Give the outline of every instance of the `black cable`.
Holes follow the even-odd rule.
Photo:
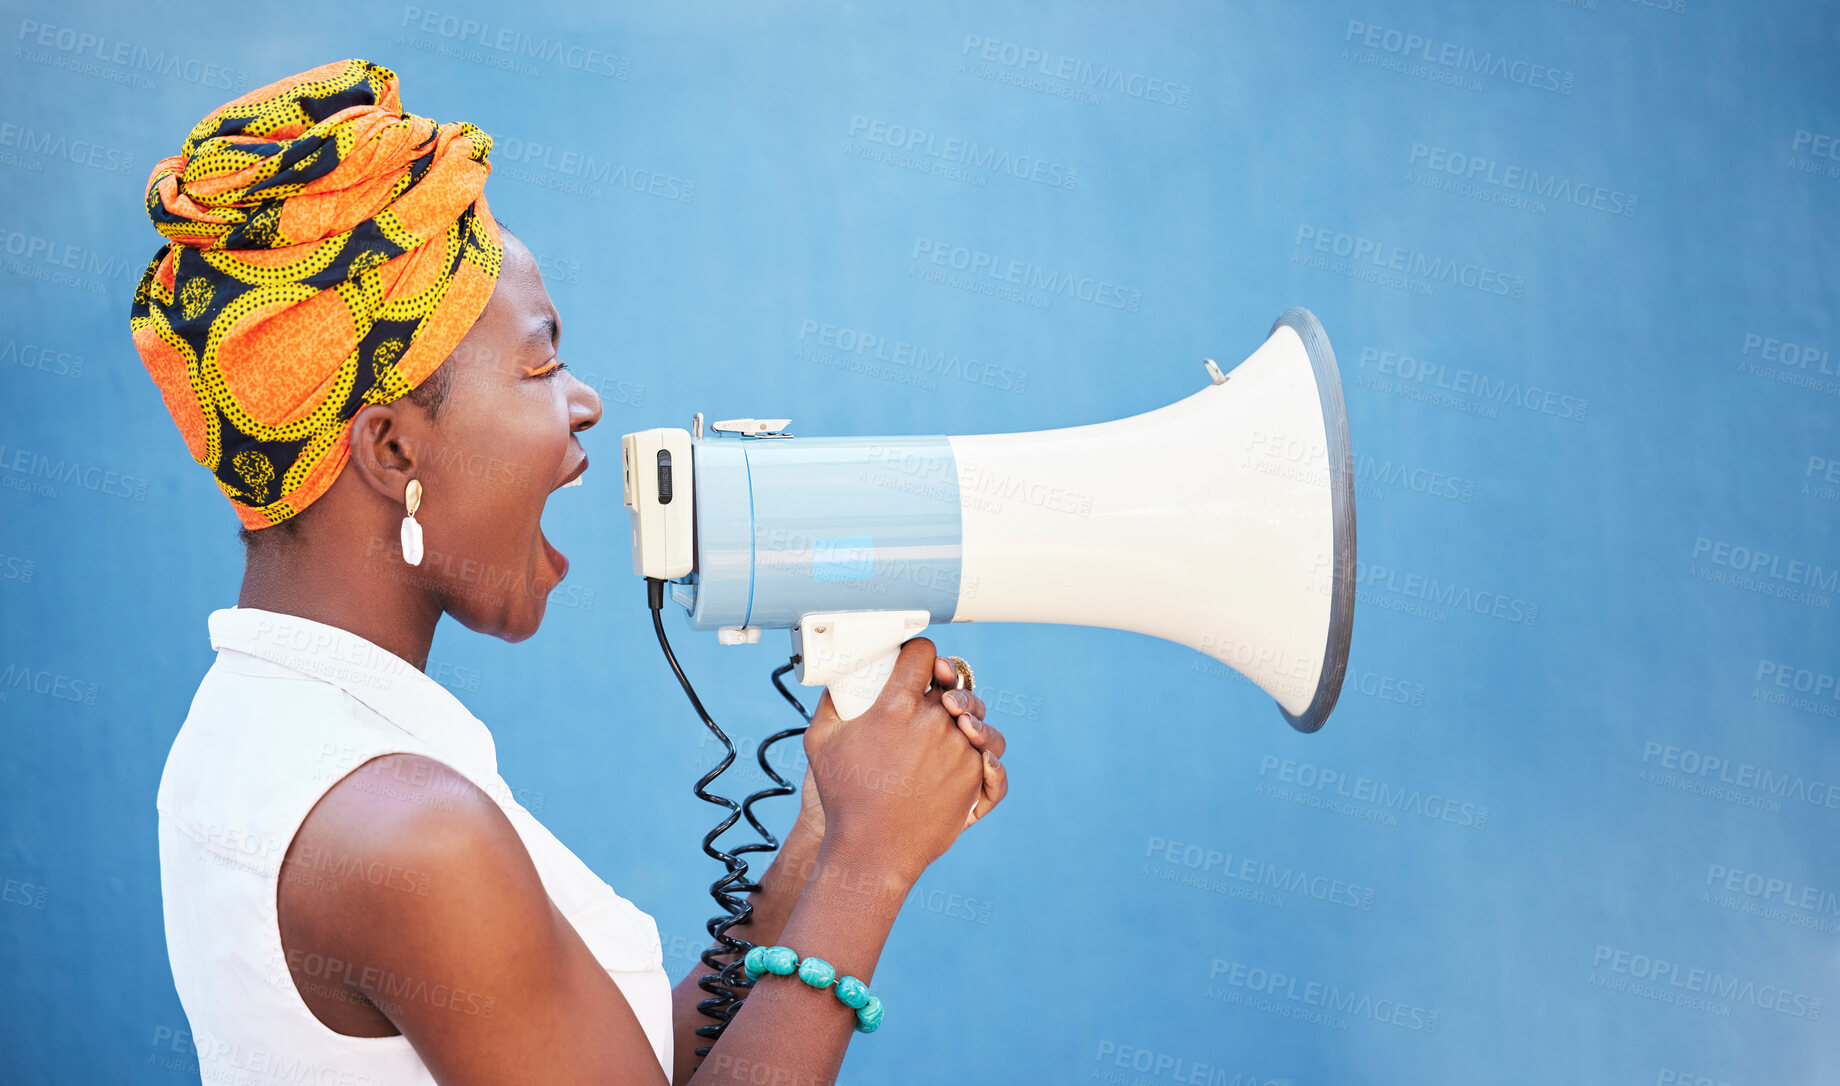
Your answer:
[[[741,805],[742,814],[763,840],[737,847],[733,850],[736,855],[755,852],[770,852],[779,848],[780,842],[754,815],[752,808],[757,801],[771,797],[796,794],[798,788],[780,776],[769,763],[767,753],[770,747],[781,740],[801,735],[807,730],[805,725],[783,730],[768,737],[758,745],[757,761],[763,771],[774,783],[748,796]],[[800,657],[795,654],[784,664],[774,670],[771,675],[773,685],[808,724],[811,715],[781,681],[798,664]],[[761,890],[759,884],[750,882],[743,888],[749,892]]]
[[[698,716],[723,745],[725,752],[720,762],[696,781],[693,791],[697,798],[724,808],[729,813],[701,840],[704,853],[724,864],[724,874],[710,885],[709,892],[724,912],[710,919],[706,929],[719,945],[705,948],[699,959],[713,971],[702,976],[697,983],[711,997],[698,1002],[698,1010],[714,1022],[696,1028],[696,1034],[710,1041],[694,1051],[703,1058],[742,1004],[751,985],[743,968],[743,958],[754,944],[728,934],[729,929],[747,921],[752,911],[751,900],[736,895],[757,892],[761,886],[747,879],[748,864],[740,857],[746,853],[777,850],[779,842],[754,815],[752,805],[760,799],[796,793],[797,789],[778,774],[767,761],[767,751],[777,741],[804,733],[805,726],[783,730],[761,742],[756,760],[774,784],[751,794],[742,804],[706,790],[733,763],[737,748],[707,712],[675,657],[663,628],[662,613],[665,581],[647,577],[648,604],[661,650]],[[716,848],[714,842],[743,815],[764,840],[736,846],[731,853]],[[799,662],[797,655],[772,673],[772,683],[807,723],[811,716],[781,680]]]
[[[713,842],[738,820],[740,808],[734,801],[707,791],[707,787],[733,763],[735,745],[709,715],[672,652],[662,622],[664,581],[647,577],[648,598],[654,629],[665,657],[698,716],[726,749],[721,761],[697,781],[692,791],[698,798],[726,809],[730,813],[701,839],[704,853],[724,864],[724,874],[710,885],[709,893],[725,912],[709,921],[707,929],[718,945],[703,949],[701,963],[715,971],[700,977],[697,985],[711,996],[698,1002],[698,1010],[715,1022],[695,1028],[696,1035],[709,1038],[711,1046],[728,1022],[747,984],[740,962],[752,944],[728,935],[728,929],[749,917],[752,903],[732,892],[744,885],[747,866],[738,856],[717,849]],[[695,1054],[706,1057],[710,1046],[699,1046]]]

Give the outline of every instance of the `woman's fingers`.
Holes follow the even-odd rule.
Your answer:
[[[949,656],[936,657],[933,679],[934,685],[948,695],[944,700],[945,707],[956,715],[967,710],[980,717],[984,716],[985,708],[983,700],[969,689],[955,690],[959,680],[957,669]]]
[[[1006,750],[1006,740],[1000,730],[968,712],[956,718],[960,730],[967,738],[973,747],[981,752],[986,751],[1001,759]]]
[[[966,713],[981,718],[985,715],[985,705],[981,698],[970,690],[956,690],[948,689],[943,696],[943,705],[956,715]]]
[[[967,827],[982,818],[1006,796],[1008,789],[1007,769],[995,755],[987,750],[983,753],[984,773],[982,792],[967,820]]]
[[[973,748],[979,750],[983,764],[983,781],[977,801],[967,818],[967,827],[983,817],[1006,796],[1008,789],[1007,770],[1000,760],[1006,749],[1006,740],[1000,729],[989,725],[983,718],[987,708],[981,697],[970,690],[956,689],[959,674],[948,657],[940,657],[935,660],[933,677],[935,685],[943,691],[941,698],[943,707],[953,714],[956,723]]]

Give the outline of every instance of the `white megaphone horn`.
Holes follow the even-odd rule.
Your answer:
[[[951,621],[1060,623],[1131,630],[1184,644],[1229,665],[1272,696],[1294,728],[1313,732],[1327,720],[1341,689],[1351,637],[1356,542],[1350,447],[1342,387],[1329,341],[1311,312],[1293,307],[1276,320],[1265,344],[1228,374],[1207,361],[1211,384],[1171,405],[1115,421],[1035,432],[963,436],[793,438],[785,420],[739,420],[626,434],[622,443],[625,500],[632,516],[634,571],[664,582],[697,629],[716,629],[723,644],[755,643],[762,629],[790,629],[802,684],[829,687],[837,713],[847,720],[869,708],[889,676],[901,644],[933,623]]]

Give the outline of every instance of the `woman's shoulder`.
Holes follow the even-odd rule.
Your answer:
[[[283,879],[283,901],[322,901],[310,892],[320,882],[342,887],[335,912],[342,916],[351,902],[369,903],[357,913],[379,920],[396,905],[408,903],[412,910],[425,914],[428,906],[412,899],[428,897],[431,885],[440,885],[451,900],[460,882],[480,880],[547,903],[540,874],[505,811],[483,789],[447,764],[425,754],[398,752],[374,756],[332,784],[313,806],[286,848],[289,873],[315,872],[320,879]]]
[[[291,830],[327,789],[379,755],[401,752],[426,754],[426,744],[391,723],[338,686],[244,653],[222,652],[204,676],[167,756],[155,803],[162,817],[209,848],[223,835],[255,834],[263,838]]]

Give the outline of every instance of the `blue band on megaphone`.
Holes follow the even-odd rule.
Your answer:
[[[807,612],[860,610],[926,610],[934,622],[950,622],[957,609],[961,585],[962,530],[958,472],[951,445],[945,436],[770,439],[709,438],[696,443],[697,573],[691,619],[698,630],[723,626],[794,627]]]

